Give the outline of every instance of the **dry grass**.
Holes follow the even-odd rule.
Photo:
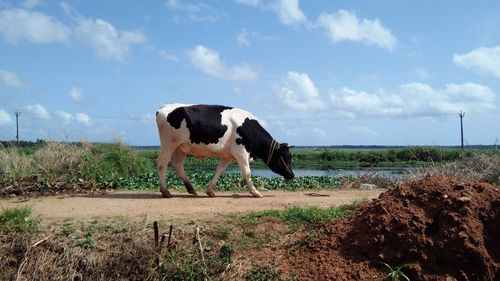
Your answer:
[[[19,153],[17,149],[12,147],[4,148],[0,148],[0,178],[21,178],[29,175],[33,171],[34,165],[33,159],[25,155]]]
[[[55,142],[48,142],[46,146],[36,151],[33,156],[37,166],[40,171],[45,174],[58,175],[72,175],[77,174],[84,159],[84,156],[89,153],[90,149],[89,145],[79,146],[74,144]]]
[[[68,223],[56,226],[49,230],[45,229],[38,233],[0,233],[0,253],[2,257],[0,261],[0,280],[79,280],[215,280],[227,274],[231,262],[232,248],[222,240],[219,232],[205,227],[200,227],[198,239],[194,241],[195,225],[175,226],[170,247],[168,249],[166,240],[162,243],[161,254],[155,246],[151,225],[126,222],[107,223],[94,221],[89,223]],[[164,223],[162,231],[166,231]]]
[[[400,179],[401,182],[405,182],[424,178],[428,174],[434,175],[451,176],[469,180],[476,180],[489,183],[500,187],[500,156],[495,155],[491,156],[483,154],[475,154],[471,156],[458,161],[444,164],[438,164],[427,167],[423,167],[411,169],[404,175]]]

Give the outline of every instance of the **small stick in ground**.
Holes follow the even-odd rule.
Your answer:
[[[169,233],[167,243],[167,249],[170,249],[171,238],[173,229],[173,225],[170,225]]]
[[[200,228],[198,225],[196,229],[195,237],[199,245],[200,252],[202,260],[203,266],[203,272],[205,276],[205,280],[208,280],[208,276],[206,270],[206,263],[204,257],[203,249],[202,244],[200,237]]]
[[[159,236],[159,232],[158,223],[159,222],[155,221],[153,223],[154,233],[154,237],[155,245],[156,249],[158,246]]]

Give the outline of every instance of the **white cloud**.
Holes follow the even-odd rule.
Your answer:
[[[123,61],[124,57],[128,52],[132,45],[143,44],[147,41],[146,37],[142,32],[136,31],[118,30],[113,25],[106,21],[101,19],[95,19],[85,18],[80,16],[76,18],[77,25],[74,30],[75,37],[83,43],[90,47],[98,57],[106,59]]]
[[[252,6],[259,6],[261,4],[261,0],[234,0],[234,2],[241,4]]]
[[[179,60],[178,56],[173,53],[169,51],[163,50],[159,50],[158,52],[162,60],[167,61],[175,62],[179,61]]]
[[[43,106],[39,104],[34,104],[36,105],[28,105],[24,107],[25,112],[27,112],[27,113],[35,116],[36,118],[46,120],[50,119],[50,114]]]
[[[0,110],[0,126],[2,126],[9,125],[13,123],[13,118],[5,111],[1,109]]]
[[[423,67],[415,67],[414,70],[414,72],[417,76],[418,77],[422,79],[424,79],[428,78],[429,75],[427,69]]]
[[[453,59],[454,63],[460,66],[464,67],[468,69],[472,69],[480,72],[500,78],[500,46],[490,48],[484,47],[479,48],[467,53],[463,54],[454,54]]]
[[[236,39],[238,43],[239,46],[244,46],[246,47],[251,45],[251,40],[256,40],[266,42],[274,42],[280,39],[278,38],[280,37],[263,35],[257,32],[253,31],[248,31],[244,28],[242,28],[240,32],[237,36]]]
[[[325,107],[319,96],[318,91],[314,84],[306,73],[300,73],[289,71],[287,77],[283,83],[283,85],[278,88],[278,93],[284,100],[285,104],[292,108],[303,111],[319,109],[324,109]]]
[[[238,34],[237,39],[238,45],[243,46],[248,46],[250,45],[249,38],[248,39],[249,35],[248,32],[243,28],[242,28],[240,33]]]
[[[69,90],[68,95],[72,100],[78,103],[81,103],[85,101],[85,95],[82,89],[75,86],[74,86]]]
[[[201,45],[198,45],[193,48],[186,51],[189,61],[195,68],[200,70],[204,73],[213,76],[230,80],[241,80],[252,81],[256,79],[257,73],[252,70],[252,68],[245,64],[236,65],[232,66],[228,66],[221,60],[218,52]]]
[[[380,136],[380,134],[373,130],[369,128],[362,126],[354,126],[349,128],[350,131],[356,133],[363,135],[363,136],[374,137]]]
[[[496,96],[489,87],[473,83],[455,84],[449,84],[443,89],[434,89],[427,84],[417,83],[409,83],[401,86],[398,94],[387,93],[382,90],[378,93],[372,94],[361,92],[346,88],[338,90],[331,90],[330,93],[332,108],[337,114],[353,118],[360,117],[397,117],[404,118],[441,116],[459,112],[461,110],[487,111],[496,109],[494,102]]]
[[[312,132],[315,136],[322,138],[325,138],[327,135],[326,131],[324,129],[318,128],[314,128],[313,127]]]
[[[73,118],[72,114],[69,113],[61,110],[59,111],[57,111],[56,114],[63,122],[66,126],[67,125],[73,120]]]
[[[307,23],[307,19],[305,15],[302,11],[299,6],[299,0],[278,0],[271,8],[277,13],[280,20],[283,24],[290,25],[296,25],[300,24]]]
[[[49,43],[56,42],[67,43],[71,35],[71,30],[60,22],[52,17],[39,12],[20,9],[12,9],[10,10],[4,10],[0,11],[0,33],[2,34],[5,41],[12,44],[24,40],[35,43]]]
[[[29,88],[29,85],[20,78],[20,77],[13,73],[6,70],[0,68],[0,79],[6,84],[10,86],[14,87],[18,89],[24,90]]]
[[[172,0],[168,0],[165,4],[166,8],[171,11],[175,13],[172,20],[177,23],[189,21],[200,22],[216,22],[223,19],[227,17],[227,16],[224,12],[213,7],[203,2],[196,2],[194,3],[183,0],[184,1]]]
[[[39,0],[25,0],[24,2],[23,0],[22,6],[27,9],[32,9],[41,4],[41,1]]]
[[[396,47],[397,40],[393,35],[390,30],[383,26],[379,19],[370,20],[368,19],[359,19],[355,14],[345,10],[339,10],[338,12],[333,14],[323,13],[318,17],[318,24],[325,29],[325,33],[328,39],[335,43],[342,41],[349,41],[360,42],[369,45],[375,45],[385,49],[392,50]]]
[[[89,127],[92,120],[87,114],[83,113],[78,113],[76,114],[75,115],[75,120]]]

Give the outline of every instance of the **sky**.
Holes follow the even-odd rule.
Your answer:
[[[0,0],[0,140],[14,140],[16,135],[16,111],[20,111],[19,132],[21,140],[44,140],[106,142],[121,141],[131,145],[160,145],[154,115],[159,106],[167,103],[218,104],[242,108],[252,113],[277,141],[298,145],[460,145],[460,111],[466,112],[463,119],[465,144],[475,145],[500,143],[500,1],[423,1],[218,0],[104,1],[90,0],[68,1],[46,0]]]

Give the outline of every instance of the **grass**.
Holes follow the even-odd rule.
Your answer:
[[[425,167],[417,167],[411,169],[399,180],[403,182],[413,180],[423,179],[427,174],[446,176],[451,176],[469,180],[476,180],[489,183],[493,185],[500,186],[500,155],[474,154],[472,156],[448,163],[432,165]]]
[[[0,215],[0,233],[17,233],[32,232],[36,230],[38,224],[36,220],[31,218],[32,209],[28,207],[21,207],[19,208],[11,208],[3,209]]]
[[[135,151],[131,148],[123,144],[118,143],[114,144],[92,144],[88,143],[80,144],[49,142],[40,146],[36,149],[28,153],[23,149],[19,149],[11,147],[0,149],[0,180],[14,179],[18,180],[31,175],[36,175],[43,181],[62,180],[69,182],[74,182],[80,180],[92,180],[99,183],[115,182],[123,178],[132,177],[146,174],[151,170],[152,166],[148,159],[142,157]]]
[[[252,212],[242,217],[242,221],[248,224],[254,224],[258,222],[256,220],[267,217],[272,217],[280,219],[295,226],[321,225],[333,220],[350,215],[354,210],[356,205],[352,204],[350,205],[345,205],[338,207],[323,208],[315,206],[309,207],[290,207],[283,210],[268,210]]]
[[[157,189],[159,182],[154,160],[158,154],[158,150],[136,150],[121,143],[107,144],[39,142],[17,148],[16,146],[0,147],[0,182],[14,181],[33,176],[40,182],[50,185],[54,182],[70,183],[85,182],[126,189]],[[346,166],[375,166],[383,164],[413,166],[410,173],[404,180],[419,178],[428,173],[450,175],[480,180],[495,184],[500,184],[500,150],[473,150],[445,149],[434,147],[408,147],[395,149],[361,150],[299,149],[292,151],[294,159],[294,167],[335,168]],[[254,183],[259,190],[286,190],[291,191],[311,189],[329,189],[341,186],[356,187],[363,183],[373,183],[380,187],[392,187],[396,183],[380,176],[359,176],[350,177],[297,177],[287,182],[281,178],[253,177]],[[199,190],[205,190],[212,177],[218,159],[212,158],[201,161],[189,156],[185,164],[187,173],[193,184]],[[222,191],[245,191],[246,187],[239,174],[223,174],[219,180],[217,190]],[[182,181],[170,170],[167,176],[167,187],[185,189]],[[254,161],[256,167],[263,165],[262,161]],[[425,163],[424,167],[419,165]]]
[[[206,222],[209,226],[198,225],[201,222],[175,224],[171,243],[169,247],[163,242],[161,248],[155,248],[151,223],[131,222],[126,220],[108,221],[97,220],[87,221],[65,221],[48,225],[35,222],[29,208],[3,210],[1,216],[0,255],[5,258],[0,259],[0,279],[15,279],[19,266],[26,260],[22,273],[22,279],[47,279],[70,280],[77,276],[79,280],[112,280],[123,279],[146,280],[229,280],[237,279],[260,280],[284,280],[276,266],[264,267],[270,263],[260,262],[263,248],[270,247],[274,250],[288,249],[283,242],[290,237],[297,237],[298,230],[294,225],[298,222],[301,226],[307,227],[336,218],[342,213],[347,213],[353,206],[334,208],[293,208],[276,213],[264,212],[247,215],[258,222],[254,225],[250,225],[245,222],[244,216],[236,215]],[[160,235],[168,231],[169,222],[160,222]],[[237,265],[249,261],[252,266],[241,268]],[[311,236],[313,231],[304,231],[302,235]],[[260,220],[268,215],[274,218],[271,220]],[[199,231],[198,238],[194,235],[198,227]]]
[[[390,272],[387,274],[386,279],[386,280],[389,279],[393,281],[399,280],[403,280],[410,281],[409,277],[401,270],[407,265],[403,265],[392,268],[390,265],[386,263],[381,263],[384,265],[388,268]]]

